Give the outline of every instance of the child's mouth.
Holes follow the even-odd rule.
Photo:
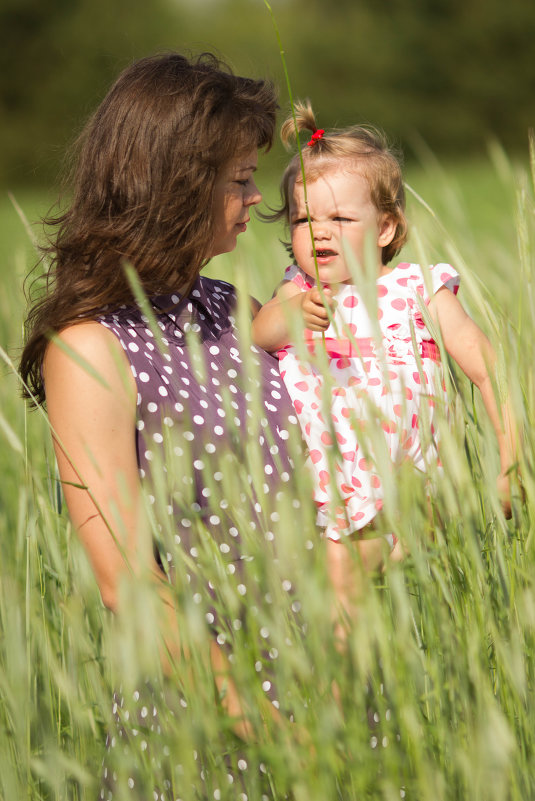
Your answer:
[[[336,255],[336,254],[333,250],[316,249],[316,257],[319,258],[326,258],[331,257]]]

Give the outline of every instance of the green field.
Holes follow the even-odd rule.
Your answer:
[[[535,544],[532,525],[535,380],[533,361],[534,322],[535,214],[533,178],[528,156],[515,164],[495,145],[481,161],[441,166],[430,157],[407,171],[412,232],[402,260],[452,262],[462,275],[460,299],[493,341],[500,359],[499,392],[507,387],[524,433],[521,468],[526,500],[515,497],[513,520],[503,520],[494,486],[499,461],[492,432],[465,378],[453,372],[459,394],[452,401],[450,430],[444,432],[444,476],[436,486],[436,521],[432,532],[422,487],[410,476],[400,476],[389,502],[393,521],[411,549],[405,563],[371,580],[343,654],[334,645],[321,548],[307,549],[306,542],[316,537],[305,478],[299,480],[302,509],[297,513],[292,496],[280,501],[281,527],[286,532],[280,564],[263,563],[261,548],[255,562],[274,599],[270,607],[247,611],[249,638],[236,635],[236,674],[251,710],[252,739],[238,748],[250,765],[267,764],[273,798],[300,801],[357,801],[383,799],[522,801],[535,797]],[[101,605],[94,580],[61,503],[45,416],[25,410],[10,360],[18,360],[24,304],[21,282],[35,259],[26,232],[7,196],[0,197],[0,343],[3,355],[0,408],[0,799],[95,799],[113,688],[121,681],[128,692],[146,675],[159,675],[153,655],[150,590],[146,587],[130,588],[131,617],[118,624]],[[254,769],[239,790],[226,782],[223,755],[237,751],[231,723],[216,703],[205,658],[208,635],[183,587],[177,586],[179,627],[195,658],[176,666],[173,682],[190,702],[179,721],[169,722],[166,742],[148,731],[149,750],[167,749],[185,771],[176,777],[173,799],[262,799]],[[265,302],[287,262],[278,240],[284,232],[255,221],[234,254],[216,259],[208,268],[210,274],[233,280]],[[294,712],[295,722],[261,721],[261,693],[251,680],[251,656],[267,620],[280,646],[275,678]],[[290,576],[307,626],[305,637],[295,633],[280,584]],[[13,193],[30,220],[48,208],[44,193]],[[127,787],[130,764],[118,765],[123,788],[116,797],[148,801],[142,789]],[[203,755],[207,769],[205,786],[198,782],[190,755],[194,748]],[[139,751],[141,786],[160,770]],[[374,711],[379,721],[371,727],[366,710]],[[335,681],[340,702],[332,701]]]

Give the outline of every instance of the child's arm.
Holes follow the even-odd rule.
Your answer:
[[[467,376],[480,390],[485,407],[495,431],[499,447],[501,471],[497,481],[503,509],[506,516],[511,516],[509,479],[507,473],[516,461],[516,439],[514,417],[508,399],[499,408],[496,400],[492,378],[496,364],[496,355],[489,341],[473,320],[469,317],[456,297],[448,288],[442,286],[433,297],[429,305],[430,314],[439,324],[446,350]]]
[[[313,331],[325,331],[329,325],[329,318],[321,297],[319,289],[315,287],[304,292],[291,281],[283,281],[273,298],[261,308],[254,317],[252,325],[252,336],[254,343],[269,352],[273,352],[288,344],[291,338],[289,319],[296,313],[301,314],[305,327]],[[332,303],[332,292],[327,286],[323,291],[326,298]]]

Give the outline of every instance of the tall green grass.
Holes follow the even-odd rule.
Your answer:
[[[89,567],[62,504],[45,416],[25,411],[10,363],[3,357],[0,408],[0,797],[6,799],[94,799],[96,795],[113,689],[122,683],[126,696],[148,676],[167,693],[174,718],[161,706],[165,732],[147,734],[149,753],[183,766],[175,776],[174,799],[260,799],[262,792],[254,766],[266,765],[273,797],[316,801],[408,798],[423,801],[466,799],[521,801],[535,796],[534,756],[535,548],[532,526],[533,505],[534,323],[533,294],[535,207],[530,164],[513,165],[496,146],[487,161],[448,169],[428,158],[423,167],[408,174],[412,238],[401,258],[418,261],[450,260],[462,273],[461,300],[492,340],[501,358],[501,383],[508,388],[524,435],[521,465],[526,500],[515,499],[513,520],[503,520],[493,482],[499,468],[493,433],[467,380],[453,370],[458,395],[452,400],[451,427],[444,435],[445,476],[437,481],[433,498],[434,524],[430,523],[424,489],[413,475],[401,473],[388,501],[394,523],[411,551],[404,563],[369,581],[344,651],[336,647],[330,615],[332,597],[325,575],[325,556],[315,528],[306,475],[297,473],[283,497],[270,499],[278,529],[278,561],[273,560],[266,540],[248,539],[247,586],[262,587],[261,600],[248,598],[244,626],[235,631],[235,675],[249,709],[253,737],[241,745],[215,696],[207,658],[209,639],[200,610],[180,578],[186,566],[173,542],[173,524],[164,513],[154,524],[154,534],[177,559],[177,618],[184,648],[190,655],[164,684],[160,680],[151,588],[141,583],[125,588],[132,614],[118,622],[103,608]],[[265,302],[279,278],[287,258],[275,239],[283,232],[258,223],[245,235],[236,252],[213,261],[207,272],[232,281]],[[0,211],[3,236],[0,305],[0,346],[16,361],[24,304],[20,285],[32,259],[21,224],[7,202]],[[279,655],[275,663],[276,684],[295,721],[266,717],[264,692],[256,685],[254,663],[261,657],[266,628]],[[138,753],[115,757],[123,798],[150,798],[141,788],[161,776],[140,745]],[[200,558],[206,571],[218,584],[222,608],[234,610],[239,599],[209,538],[199,526]],[[225,489],[240,515],[240,497],[248,471],[257,483],[254,451],[246,464],[233,463]],[[250,766],[242,788],[227,784],[226,764],[238,751]],[[191,755],[194,749],[204,757],[206,781],[202,785]],[[127,788],[134,757],[140,778],[134,790]],[[32,218],[40,199],[23,198],[22,205]],[[171,472],[173,481],[189,469],[182,459]],[[165,506],[167,487],[161,482],[156,506]],[[290,606],[300,605],[299,628]]]

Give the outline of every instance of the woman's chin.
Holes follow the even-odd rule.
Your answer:
[[[214,258],[216,256],[231,252],[236,249],[237,243],[237,237],[234,237],[232,240],[230,239],[225,242],[222,242],[215,246],[212,250],[210,258]]]

